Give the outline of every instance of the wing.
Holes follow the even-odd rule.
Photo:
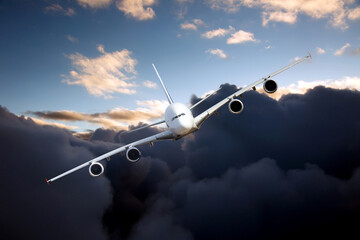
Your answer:
[[[195,122],[198,127],[200,127],[202,123],[214,113],[221,107],[233,99],[248,91],[252,89],[256,86],[264,82],[274,76],[304,61],[310,57],[311,57],[310,53],[309,55],[294,62],[285,67],[284,67],[277,71],[264,77],[249,85],[243,88],[224,99],[219,102],[203,112],[196,117],[195,118]]]
[[[162,132],[146,138],[133,142],[124,146],[120,147],[102,155],[80,165],[61,174],[50,179],[51,180],[46,180],[48,184],[71,173],[76,171],[82,168],[89,166],[94,162],[98,162],[113,155],[126,151],[128,148],[143,145],[148,143],[152,143],[158,141],[169,139],[173,139],[174,137],[171,131],[169,130],[165,130],[167,131]]]

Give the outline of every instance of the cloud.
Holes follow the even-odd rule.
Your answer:
[[[103,54],[99,57],[91,59],[78,53],[72,54],[68,56],[71,59],[73,67],[77,70],[71,70],[69,75],[62,81],[70,85],[80,85],[85,87],[90,94],[99,97],[111,98],[113,93],[130,94],[134,94],[135,83],[130,82],[136,74],[135,67],[137,63],[136,59],[132,58],[129,50],[125,49],[109,53],[105,52],[103,46],[99,44],[98,50]]]
[[[188,11],[188,4],[195,2],[192,0],[176,0],[176,1],[178,4],[177,13],[176,13],[178,18],[180,19],[184,18],[185,14],[186,15]]]
[[[204,25],[204,22],[200,19],[193,19],[192,22],[185,22],[180,25],[180,28],[184,30],[194,30],[196,31],[198,26],[200,26]]]
[[[112,0],[77,0],[78,4],[85,8],[87,7],[92,8],[101,8],[108,7],[112,2]]]
[[[205,52],[208,53],[210,53],[211,54],[219,57],[223,59],[226,59],[227,57],[227,56],[224,52],[223,50],[219,49],[209,49]]]
[[[360,7],[356,7],[358,8],[350,9],[348,15],[348,19],[352,20],[356,20],[360,19]]]
[[[344,0],[314,0],[310,1],[304,0],[282,1],[263,0],[206,0],[206,2],[213,10],[223,10],[226,12],[233,13],[238,11],[242,6],[250,8],[260,8],[264,9],[263,13],[263,25],[266,26],[269,21],[284,22],[292,24],[296,22],[298,14],[304,14],[314,19],[329,19],[330,24],[336,28],[347,29],[346,16],[350,19],[357,19],[358,13],[357,7],[354,9],[350,8],[351,2]]]
[[[143,85],[148,88],[157,88],[157,84],[156,83],[149,80],[147,80],[143,82]]]
[[[197,26],[195,24],[191,23],[187,23],[189,22],[185,23],[182,23],[180,26],[181,29],[188,30],[197,30]]]
[[[340,56],[344,54],[346,49],[350,47],[351,45],[348,43],[347,42],[344,46],[339,49],[335,51],[334,55],[336,56]]]
[[[105,54],[104,46],[102,44],[98,44],[100,45],[97,45],[97,50],[101,53]]]
[[[295,57],[291,59],[290,58],[290,62],[294,62],[300,60],[301,58],[302,57],[297,56]]]
[[[79,239],[83,238],[92,239],[107,239],[99,220],[103,213],[103,209],[111,203],[111,188],[106,178],[100,178],[94,179],[90,177],[86,169],[64,179],[51,186],[46,185],[44,177],[51,177],[88,160],[114,147],[114,144],[94,143],[84,141],[72,136],[70,132],[56,127],[36,124],[32,119],[17,116],[0,106],[0,150],[3,155],[0,171],[0,180],[2,184],[0,189],[1,203],[0,209],[1,235],[3,239],[24,239],[28,238],[41,239]]]
[[[45,7],[45,13],[51,14],[52,13],[57,13],[68,16],[72,16],[76,14],[74,9],[72,8],[66,8],[68,9],[63,8],[60,4],[56,3],[53,4]]]
[[[347,43],[339,49],[334,52],[335,57],[336,56],[349,55],[359,55],[360,53],[360,47],[357,48],[353,47],[348,43]]]
[[[227,44],[239,44],[247,42],[253,42],[258,41],[254,38],[254,34],[250,32],[242,31],[244,30],[239,30],[231,35],[231,37],[227,39]]]
[[[125,171],[121,161],[111,161],[107,175],[113,186],[113,202],[106,210],[103,219],[104,227],[112,238],[145,239],[232,239],[238,235],[246,239],[283,239],[295,235],[301,239],[309,235],[326,237],[357,233],[357,226],[353,221],[359,217],[360,202],[360,164],[357,160],[359,152],[359,143],[356,139],[359,128],[360,110],[342,107],[358,103],[360,99],[359,92],[318,87],[309,91],[303,95],[288,95],[279,102],[253,91],[245,93],[242,100],[246,106],[241,116],[231,114],[226,107],[220,108],[218,117],[214,116],[205,122],[199,131],[189,137],[173,142],[163,142],[155,144],[152,148],[146,146],[140,147],[144,157],[131,171]],[[221,99],[239,89],[234,85],[224,84],[221,90],[194,110],[195,115]],[[126,133],[120,134],[100,130],[93,135],[103,139],[110,139],[114,142],[129,142],[140,137],[140,132],[134,136]],[[147,136],[155,133],[157,129],[147,129],[143,135]],[[200,100],[194,97],[192,103]]]
[[[85,168],[55,183],[50,188],[38,180],[44,174],[57,174],[60,169],[67,169],[119,146],[159,132],[155,127],[131,133],[97,129],[89,141],[83,141],[72,136],[67,131],[48,126],[39,126],[30,120],[15,116],[0,107],[0,150],[4,156],[0,170],[0,182],[7,183],[11,179],[11,184],[5,184],[0,188],[2,235],[5,239],[33,237],[40,239],[66,239],[87,238],[105,239],[103,231],[112,239],[233,239],[240,236],[245,239],[285,239],[292,235],[301,240],[309,236],[350,238],[358,232],[357,220],[360,216],[360,164],[358,160],[360,154],[359,131],[360,108],[353,107],[360,104],[360,92],[317,87],[302,95],[290,94],[277,101],[254,91],[243,93],[244,111],[239,115],[231,114],[225,106],[218,110],[218,116],[211,116],[201,127],[200,131],[177,141],[165,141],[157,143],[153,146],[141,146],[142,158],[138,163],[129,163],[122,155],[115,155],[106,164],[105,177],[92,179]],[[223,84],[221,90],[193,110],[195,116],[208,107],[238,90],[238,86]],[[193,95],[191,102],[194,103],[200,99]],[[24,198],[28,204],[21,204]]]
[[[268,22],[272,21],[277,22],[283,22],[291,24],[293,24],[296,22],[297,18],[297,17],[296,13],[292,12],[273,11],[271,12],[263,12],[262,18],[263,20],[262,24],[263,26],[267,26]]]
[[[229,13],[233,13],[238,12],[238,11],[242,5],[243,5],[242,0],[205,0],[205,1],[210,7],[211,8],[215,10],[222,10]]]
[[[25,117],[27,116],[23,117],[26,119],[30,119],[36,123],[36,124],[41,125],[46,125],[53,126],[58,128],[62,128],[68,130],[74,130],[78,128],[77,126],[71,126],[64,124],[55,122],[51,122],[36,118],[32,117]]]
[[[105,112],[95,113],[90,114],[72,111],[65,110],[59,111],[29,111],[25,114],[32,115],[38,117],[44,124],[48,123],[44,121],[44,119],[57,121],[74,122],[86,122],[96,126],[101,127],[107,129],[113,129],[118,130],[127,129],[130,124],[134,125],[140,123],[151,123],[151,121],[162,118],[164,113],[165,109],[168,105],[167,101],[151,100],[146,101],[137,101],[138,108],[134,110],[123,108],[116,108]],[[68,130],[73,128],[67,126]],[[54,125],[59,123],[53,123]]]
[[[298,81],[297,83],[288,85],[284,87],[280,86],[278,90],[275,93],[267,95],[274,99],[278,100],[282,97],[289,94],[304,94],[308,91],[315,88],[315,87],[322,86],[334,89],[345,90],[345,89],[352,90],[360,91],[360,77],[354,76],[346,76],[339,79],[332,79],[313,81]],[[265,94],[265,92],[261,87],[258,91]]]
[[[69,41],[74,43],[79,41],[78,40],[77,38],[72,36],[69,34],[67,35],[66,36],[66,37]]]
[[[228,29],[227,29],[220,28],[213,30],[208,31],[202,34],[202,36],[208,39],[211,39],[215,37],[223,37],[236,30],[231,26],[230,25]]]
[[[320,55],[324,54],[327,52],[325,50],[319,47],[317,47],[316,50],[317,54]]]
[[[156,16],[155,12],[150,6],[154,5],[157,2],[154,0],[120,0],[116,2],[116,5],[119,10],[124,12],[126,16],[129,16],[135,18],[136,20],[143,21],[152,19]]]

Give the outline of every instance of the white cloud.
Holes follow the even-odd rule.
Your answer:
[[[359,7],[349,10],[348,17],[350,20],[356,20],[360,19],[360,7]]]
[[[66,37],[69,41],[74,43],[79,41],[78,40],[77,38],[72,36],[69,34],[67,35],[66,36]]]
[[[238,44],[248,42],[253,42],[258,41],[254,38],[254,34],[250,32],[242,31],[244,30],[239,30],[231,35],[231,37],[227,39],[227,44]]]
[[[209,49],[205,52],[208,53],[210,53],[211,54],[219,57],[223,59],[226,59],[227,57],[227,56],[224,52],[223,50],[219,49]]]
[[[180,26],[181,29],[188,30],[197,30],[197,26],[195,24],[191,23],[182,23]]]
[[[347,12],[349,12],[349,19],[357,19],[360,10],[350,9],[351,1],[345,0],[293,0],[289,1],[277,0],[204,0],[212,9],[219,10],[223,10],[226,12],[233,13],[238,11],[243,6],[250,8],[254,8],[258,7],[264,9],[265,13],[265,18],[263,23],[264,27],[269,21],[273,21],[291,23],[295,23],[297,19],[297,14],[305,14],[312,18],[317,19],[327,18],[334,27],[342,29],[348,28],[346,21]]]
[[[156,16],[155,12],[150,6],[154,5],[157,2],[154,0],[120,0],[116,2],[116,4],[117,8],[125,13],[125,15],[130,16],[136,19],[137,20],[147,20],[152,19]]]
[[[324,54],[327,52],[325,50],[319,47],[317,47],[316,50],[317,54],[320,55]]]
[[[186,30],[194,30],[196,31],[198,26],[200,26],[204,25],[204,22],[200,19],[193,19],[192,22],[186,22],[181,24],[180,27],[181,29]]]
[[[204,22],[200,19],[193,19],[194,24],[198,26],[200,26],[204,24]]]
[[[290,58],[290,62],[294,62],[300,60],[301,58],[302,57],[297,56],[295,57],[291,59]]]
[[[267,26],[268,22],[272,21],[277,22],[283,22],[291,24],[293,24],[296,22],[297,18],[297,14],[294,12],[273,11],[272,11],[270,12],[263,12],[262,15],[263,22],[262,23],[263,26]]]
[[[77,70],[70,71],[70,75],[62,81],[70,85],[81,85],[85,87],[90,94],[97,96],[102,96],[106,98],[111,98],[113,93],[134,94],[135,90],[131,88],[137,86],[133,83],[129,82],[129,80],[133,79],[136,73],[135,66],[137,63],[136,59],[131,57],[131,52],[126,49],[109,53],[105,52],[102,45],[98,45],[98,49],[102,54],[100,57],[91,59],[84,56],[79,53],[77,53],[67,56],[71,59],[73,67]]]
[[[323,86],[336,89],[344,89],[355,90],[360,91],[360,77],[354,76],[346,76],[339,79],[333,79],[314,81],[310,82],[302,81],[298,81],[297,83],[284,87],[279,87],[279,89],[273,94],[269,94],[268,96],[278,100],[279,99],[284,95],[289,94],[305,94],[309,89],[313,89],[317,86]],[[258,92],[264,93],[264,91],[261,87]]]
[[[56,3],[53,4],[49,6],[45,7],[45,13],[49,13],[47,14],[53,13],[57,13],[62,14],[68,16],[72,16],[76,14],[74,9],[70,8],[64,9],[60,4]]]
[[[265,45],[265,49],[268,49],[266,50],[273,48],[271,45],[267,45],[266,47]]]
[[[79,4],[83,7],[98,8],[103,8],[109,6],[112,2],[114,0],[77,0],[78,4]]]
[[[339,49],[335,51],[334,55],[336,56],[340,56],[344,54],[346,49],[350,47],[351,45],[348,43],[347,42],[344,46]]]
[[[102,44],[98,44],[100,45],[97,45],[97,49],[99,52],[104,54],[105,53],[104,46]]]
[[[230,25],[228,29],[219,28],[214,30],[208,31],[202,34],[202,36],[206,38],[211,39],[215,37],[223,37],[227,35],[231,32],[235,31],[235,29],[231,26]]]
[[[157,88],[157,84],[154,82],[147,80],[143,82],[143,85],[148,88]]]

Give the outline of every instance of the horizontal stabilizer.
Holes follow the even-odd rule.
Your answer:
[[[155,126],[160,124],[165,123],[165,120],[164,120],[157,122],[141,127],[130,130],[126,132],[123,133],[129,133],[144,129],[150,127]]]
[[[207,96],[202,99],[190,107],[190,111],[191,110],[201,103],[202,102],[204,101],[219,91],[221,88],[218,89],[212,93],[207,95]]]

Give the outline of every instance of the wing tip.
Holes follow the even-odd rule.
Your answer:
[[[309,51],[308,52],[309,55],[307,56],[310,57],[312,60],[312,57]]]
[[[46,181],[49,186],[50,186],[51,180],[47,180],[47,178],[45,178]]]

